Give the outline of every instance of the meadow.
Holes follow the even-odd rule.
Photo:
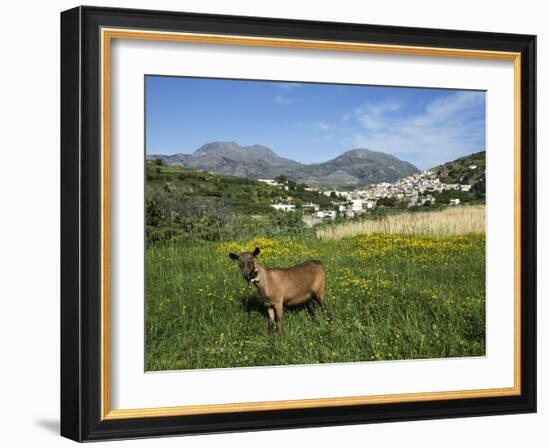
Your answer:
[[[351,232],[333,230],[333,234],[317,235],[312,231],[267,236],[239,235],[219,240],[193,238],[172,240],[165,244],[148,244],[146,260],[146,370],[200,369],[234,367],[480,356],[485,355],[485,241],[484,226],[472,228],[464,224],[459,231],[432,231],[428,230],[408,231],[397,228],[388,233],[379,222],[378,227]],[[286,309],[283,318],[283,330],[280,334],[268,332],[263,306],[258,301],[256,288],[244,281],[235,263],[228,256],[229,252],[252,249],[260,247],[259,263],[266,267],[286,267],[310,258],[322,260],[326,275],[326,310],[311,316],[305,308]],[[440,222],[442,210],[420,219]],[[484,214],[483,206],[474,211],[459,207],[464,213]]]
[[[383,215],[377,219],[366,219],[356,222],[348,222],[337,225],[324,226],[315,231],[318,239],[339,239],[352,236],[376,233],[440,236],[460,235],[470,233],[485,233],[485,205],[474,205],[465,207],[449,207],[436,212],[428,211],[420,211],[413,213],[403,213]]]

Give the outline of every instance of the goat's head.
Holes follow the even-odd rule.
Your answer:
[[[234,260],[237,261],[242,274],[245,280],[249,282],[253,281],[258,275],[258,270],[256,264],[256,257],[260,254],[260,249],[256,247],[253,252],[242,252],[238,255],[234,253],[230,253],[229,257]]]

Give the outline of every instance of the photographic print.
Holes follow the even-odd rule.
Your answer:
[[[146,370],[151,371],[469,357],[485,356],[485,91],[177,77],[145,76],[146,175]]]
[[[77,441],[119,439],[536,412],[536,36],[528,35],[172,12],[79,7],[61,13],[61,435]]]

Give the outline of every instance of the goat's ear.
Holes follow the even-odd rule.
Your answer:
[[[229,257],[233,260],[236,260],[240,257],[234,253],[229,253]]]
[[[260,250],[257,246],[252,254],[255,258],[256,257],[259,255],[260,251]]]

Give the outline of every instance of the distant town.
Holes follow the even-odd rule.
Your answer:
[[[339,215],[343,217],[352,217],[362,214],[379,206],[392,206],[399,203],[407,207],[430,205],[436,202],[435,194],[448,191],[450,195],[448,205],[460,205],[460,198],[451,196],[453,192],[469,192],[473,185],[456,183],[445,183],[432,171],[427,170],[411,175],[400,179],[394,183],[384,182],[368,186],[362,189],[348,190],[327,189],[310,187],[304,188],[309,191],[316,191],[334,199],[332,207],[323,207],[314,203],[301,204],[302,209],[310,212],[313,218],[320,219],[334,219]],[[292,197],[290,196],[285,200],[270,205],[274,209],[287,212],[292,212],[296,210],[296,205],[292,203]],[[259,179],[257,181],[289,191],[288,181],[284,178],[279,177],[275,179]],[[469,165],[468,170],[476,170],[481,169],[475,165]]]

